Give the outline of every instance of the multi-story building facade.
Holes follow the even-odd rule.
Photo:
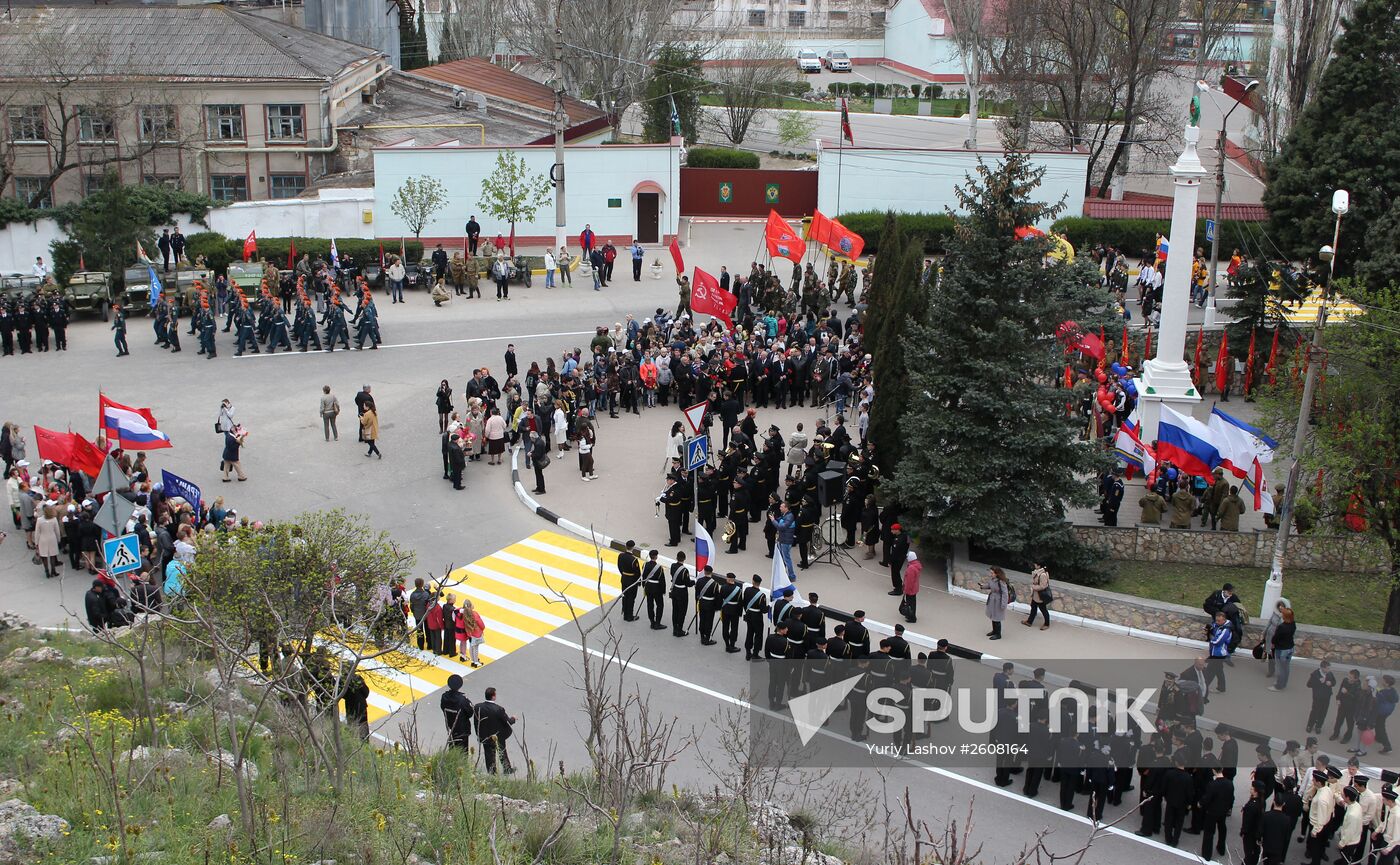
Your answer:
[[[215,3],[171,6],[58,6],[15,10],[12,23],[0,31],[0,118],[4,122],[0,146],[0,193],[43,206],[77,200],[99,187],[106,171],[114,171],[124,183],[165,183],[230,201],[294,197],[333,166],[338,122],[368,99],[393,67],[384,53]]]

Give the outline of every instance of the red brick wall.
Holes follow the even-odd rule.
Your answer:
[[[680,172],[680,212],[681,216],[730,217],[766,217],[771,209],[775,209],[782,217],[797,218],[810,215],[817,206],[817,171],[710,168],[681,167]],[[777,205],[772,205],[766,199],[767,186],[775,183],[779,185]],[[732,197],[728,203],[721,202],[720,190],[723,183],[732,184]]]

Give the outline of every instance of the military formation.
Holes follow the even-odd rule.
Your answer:
[[[223,304],[223,332],[235,334],[234,356],[282,351],[334,351],[337,345],[349,350],[354,327],[354,348],[377,350],[382,340],[378,312],[371,290],[362,276],[349,284],[356,305],[351,313],[341,286],[333,281],[311,287],[318,299],[313,303],[306,274],[297,271],[291,291],[282,291],[280,300],[270,289],[278,273],[270,264],[257,292],[251,298],[241,286],[234,285],[229,296],[212,298],[209,287],[196,280],[194,292],[195,300],[185,334],[198,338],[198,353],[209,359],[217,358],[218,306]],[[181,351],[181,303],[160,295],[152,309],[154,344],[173,353]],[[127,316],[120,304],[114,306],[111,328],[118,357],[127,355]]]
[[[67,350],[66,330],[72,315],[67,300],[60,292],[47,290],[51,284],[35,293],[0,299],[0,356]]]

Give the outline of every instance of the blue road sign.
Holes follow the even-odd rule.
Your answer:
[[[103,553],[108,572],[113,575],[118,575],[138,570],[141,565],[137,535],[133,534],[126,534],[103,540]]]
[[[1205,238],[1207,242],[1215,242],[1216,222],[1212,219],[1207,219],[1205,226]]]
[[[686,444],[686,466],[688,471],[694,470],[705,464],[708,460],[708,436],[701,435],[690,439]]]

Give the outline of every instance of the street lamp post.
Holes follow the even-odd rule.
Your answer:
[[[1283,594],[1283,570],[1290,532],[1291,516],[1300,483],[1301,455],[1307,433],[1314,390],[1320,367],[1322,342],[1327,316],[1327,309],[1340,239],[1340,229],[1342,218],[1349,209],[1349,193],[1345,190],[1336,190],[1333,195],[1332,210],[1336,216],[1332,245],[1321,247],[1320,256],[1329,263],[1327,283],[1322,295],[1317,314],[1311,343],[1307,351],[1305,378],[1293,444],[1292,459],[1282,504],[1277,510],[1278,524],[1272,558],[1270,575],[1265,585],[1261,605],[1261,618],[1266,620]]]
[[[1216,291],[1218,264],[1219,242],[1221,231],[1221,213],[1225,180],[1226,148],[1228,121],[1233,112],[1243,103],[1236,101],[1223,116],[1217,139],[1217,164],[1215,182],[1215,198],[1213,214],[1214,230],[1211,241],[1211,255],[1208,276],[1209,281],[1204,319],[1205,326],[1213,326],[1216,318]],[[1258,79],[1252,79],[1243,88],[1246,96],[1261,85]],[[1200,80],[1196,86],[1204,92],[1209,92],[1209,85]]]

